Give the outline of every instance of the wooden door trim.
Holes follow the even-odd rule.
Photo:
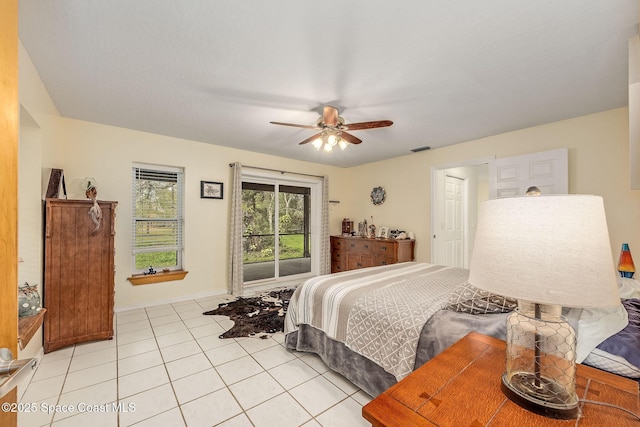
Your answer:
[[[0,336],[0,347],[8,347],[13,353],[14,357],[18,358],[17,277],[17,217],[18,195],[18,139],[19,117],[18,77],[18,0],[5,0],[0,3],[0,161],[0,171],[2,171],[0,182],[0,251],[0,265],[4,266],[0,279]],[[17,426],[16,413],[0,411],[0,426]],[[16,389],[1,398],[0,402],[15,402],[17,397]]]

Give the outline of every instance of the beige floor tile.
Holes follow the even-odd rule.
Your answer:
[[[182,405],[181,408],[187,424],[190,427],[208,427],[232,418],[243,411],[227,388],[224,388]]]
[[[222,295],[194,300],[189,300],[117,313],[114,320],[117,326],[115,339],[78,344],[45,355],[20,401],[48,405],[62,404],[117,405],[108,413],[85,412],[48,414],[41,412],[19,415],[19,427],[72,426],[110,427],[135,425],[143,427],[160,425],[194,427],[216,425],[227,427],[296,426],[365,426],[360,409],[373,399],[342,376],[330,370],[318,356],[308,353],[287,351],[284,347],[284,333],[275,333],[264,339],[252,338],[220,339],[219,335],[233,326],[233,322],[226,316],[201,315],[204,312],[236,297]],[[113,412],[119,407],[127,411]]]
[[[125,398],[170,382],[164,365],[160,365],[126,375],[118,377],[118,394],[119,398]]]
[[[290,390],[289,393],[310,413],[315,416],[326,410],[341,401],[348,396],[341,390],[324,377],[318,376]]]
[[[171,379],[173,381],[189,375],[212,368],[211,364],[207,357],[202,353],[197,353],[197,354],[170,362],[165,365]]]
[[[251,408],[280,394],[285,391],[268,373],[263,372],[236,383],[229,386],[229,388],[242,407],[246,410]]]
[[[117,331],[116,335],[119,337],[122,334],[131,332],[142,329],[147,329],[151,327],[149,320],[147,319],[145,314],[145,318],[141,320],[138,320],[122,324],[119,323],[117,326]]]
[[[275,426],[282,427],[289,427],[300,426],[312,418],[308,412],[301,406],[287,393],[284,393],[245,412],[256,427],[271,427]]]
[[[69,369],[69,366],[71,362],[71,358],[59,359],[61,360],[50,361],[47,363],[42,363],[38,365],[35,373],[31,381],[34,382],[61,375],[66,375]]]
[[[172,385],[176,394],[179,403],[183,404],[226,387],[221,378],[218,374],[215,369],[211,368],[204,371],[199,372],[195,374],[172,381]]]
[[[252,356],[260,363],[263,368],[267,370],[292,360],[297,359],[296,356],[289,352],[281,346],[276,345],[267,349],[253,353]]]
[[[188,329],[182,321],[174,322],[156,326],[153,328],[153,332],[156,337],[182,331],[187,331]]]
[[[176,360],[202,352],[201,348],[195,340],[192,340],[175,345],[162,348],[160,351],[165,362],[166,363]]]
[[[165,384],[160,386],[120,400],[124,408],[129,408],[134,409],[127,412],[121,412],[119,415],[120,427],[125,427],[150,418],[177,407],[177,402],[170,384]]]
[[[270,369],[269,372],[285,389],[290,389],[320,375],[320,374],[303,361],[296,358],[296,359]]]
[[[146,369],[163,364],[163,360],[159,350],[153,350],[145,353],[118,360],[118,375],[122,376],[130,374],[134,372]]]
[[[117,372],[116,361],[77,371],[71,372],[67,374],[63,389],[65,393],[92,385],[111,380],[117,378]]]
[[[216,367],[216,369],[227,385],[232,384],[264,371],[264,370],[254,359],[249,356],[245,356],[240,358]]]
[[[372,426],[361,416],[361,410],[362,406],[357,402],[351,398],[347,398],[316,417],[317,421],[324,427],[367,427]]]
[[[216,366],[235,360],[248,355],[248,353],[237,343],[234,342],[230,344],[223,347],[205,351],[205,353],[213,365]]]
[[[123,333],[119,333],[117,337],[117,341],[119,346],[144,340],[152,339],[155,337],[152,329],[150,325],[147,327]]]
[[[151,338],[121,345],[118,345],[118,358],[125,358],[155,350],[159,349],[158,348],[155,338]]]
[[[117,401],[117,379],[111,380],[62,394],[58,402],[61,407],[65,407],[74,408],[74,411],[60,411],[54,415],[54,423],[65,418],[76,415],[80,412],[96,406],[103,406],[109,403]]]
[[[117,353],[115,345],[114,347],[88,353],[78,355],[74,354],[69,367],[69,372],[73,372],[104,364],[118,360],[117,359]]]
[[[182,427],[186,426],[181,412],[179,408],[173,408],[135,424],[135,427]]]

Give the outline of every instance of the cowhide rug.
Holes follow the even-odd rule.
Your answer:
[[[285,290],[273,291],[261,296],[246,298],[242,296],[231,302],[219,304],[218,308],[202,313],[205,315],[217,315],[228,316],[235,323],[232,328],[220,335],[220,338],[249,337],[257,337],[265,339],[269,337],[269,334],[284,330],[284,318],[291,296],[295,289],[287,289]]]

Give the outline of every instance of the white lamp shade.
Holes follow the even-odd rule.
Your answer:
[[[501,295],[543,304],[550,304],[571,307],[600,307],[615,306],[620,303],[603,202],[600,196],[574,195],[551,195],[494,199],[483,202],[479,214],[474,247],[470,268],[469,282],[476,287]]]

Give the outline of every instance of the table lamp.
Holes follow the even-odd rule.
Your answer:
[[[576,332],[561,314],[562,307],[608,307],[620,304],[615,271],[602,198],[597,196],[577,195],[546,195],[534,197],[521,197],[494,199],[483,202],[479,214],[474,248],[470,268],[469,283],[479,288],[518,300],[518,308],[507,317],[506,352],[506,371],[502,377],[502,390],[506,396],[519,405],[538,414],[557,419],[572,419],[579,415],[578,398],[575,389],[576,365]]]

